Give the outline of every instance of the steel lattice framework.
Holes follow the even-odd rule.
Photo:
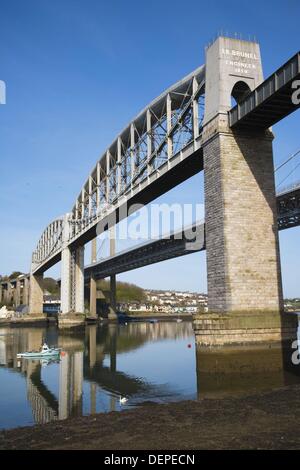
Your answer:
[[[60,217],[49,224],[42,234],[38,243],[36,249],[33,253],[32,261],[36,265],[38,265],[48,258],[56,255],[61,250],[64,221],[64,217]]]
[[[300,182],[298,182],[291,186],[280,192],[277,196],[277,203],[278,225],[278,229],[282,230],[287,228],[299,226],[300,222]]]
[[[66,216],[51,223],[44,231],[33,254],[33,272],[47,269],[59,259],[64,242],[70,245],[79,245],[95,237],[97,224],[119,209],[124,203],[137,202],[148,202],[172,187],[169,183],[162,189],[165,174],[176,170],[179,174],[184,162],[201,150],[201,137],[204,112],[205,67],[201,66],[171,87],[148,105],[119,135],[101,157],[83,186],[70,213]],[[172,183],[174,187],[180,181],[178,175]],[[143,199],[142,195],[147,188],[148,197]],[[63,233],[68,222],[67,239]],[[151,195],[151,187],[156,188],[160,185],[160,190],[154,189]]]

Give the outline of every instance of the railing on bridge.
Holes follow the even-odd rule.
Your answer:
[[[274,124],[283,117],[294,111],[297,106],[293,103],[292,98],[293,89],[292,88],[292,82],[300,77],[300,54],[299,52],[294,56],[253,91],[240,103],[239,103],[229,111],[229,125],[233,128],[239,125],[250,126],[256,128],[267,128]]]
[[[59,252],[60,252],[62,245],[62,241],[64,225],[64,217],[59,217],[59,218],[50,223],[44,231],[41,237],[33,254],[32,259],[33,266],[37,266],[41,263],[46,259],[53,256]]]

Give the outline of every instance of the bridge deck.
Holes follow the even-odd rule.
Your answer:
[[[283,191],[277,195],[277,211],[278,229],[283,230],[289,228],[295,227],[300,225],[300,184],[298,184],[293,187],[289,187],[288,189]]]
[[[243,127],[266,129],[282,119],[294,111],[300,106],[293,103],[292,96],[295,90],[292,86],[294,81],[300,79],[300,51],[295,55],[253,91],[243,100],[229,111],[229,124],[232,129]]]
[[[168,238],[164,237],[159,239],[141,244],[118,253],[116,255],[97,262],[85,267],[85,280],[88,280],[92,274],[97,279],[101,279],[110,275],[121,273],[151,264],[181,256],[205,249],[204,222],[202,222],[171,234]]]

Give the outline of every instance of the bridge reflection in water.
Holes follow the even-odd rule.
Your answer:
[[[27,424],[42,423],[69,417],[123,409],[118,398],[125,395],[128,399],[126,406],[136,406],[147,401],[163,402],[191,398],[223,397],[273,389],[300,381],[299,366],[293,365],[291,359],[293,351],[290,343],[287,348],[280,345],[225,348],[217,349],[198,347],[194,348],[195,339],[191,322],[163,322],[154,324],[138,322],[125,325],[111,324],[99,327],[94,325],[88,326],[83,330],[60,332],[54,328],[44,329],[38,328],[0,329],[0,362],[3,368],[24,376],[26,385],[27,399],[32,411],[32,422],[14,422],[14,426]],[[19,351],[38,348],[45,339],[50,344],[61,346],[64,352],[59,361],[17,361],[16,356]],[[156,380],[149,372],[149,366],[157,370]],[[125,360],[131,362],[131,367],[124,370]],[[178,388],[171,382],[173,378],[181,384]],[[0,416],[0,429],[4,425]],[[141,369],[144,360],[145,370]]]

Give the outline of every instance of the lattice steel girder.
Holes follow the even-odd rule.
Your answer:
[[[120,198],[124,197],[132,203],[146,203],[202,169],[201,157],[195,166],[196,153],[194,163],[182,163],[188,153],[190,157],[192,147],[194,151],[200,148],[200,142],[195,146],[194,141],[199,135],[199,124],[201,120],[198,99],[200,95],[204,93],[204,80],[205,70],[203,65],[174,85],[153,101],[125,128],[106,151],[89,176],[80,193],[72,210],[70,236],[69,243],[74,245],[79,238],[88,239],[91,231],[95,235],[96,224],[107,217],[107,210],[119,212],[121,203]],[[60,250],[60,240],[56,235],[59,230],[51,228],[55,241],[47,234],[43,234],[35,256],[37,265],[36,269],[43,268],[51,264],[51,260],[57,259],[56,252]],[[167,182],[168,177],[172,178],[172,174],[177,164],[177,171],[182,170],[182,174],[175,177],[172,182]],[[173,143],[174,136],[176,136],[175,150]],[[159,188],[157,186],[157,178],[160,177]],[[170,175],[165,174],[170,169]],[[191,142],[194,146],[189,147]]]
[[[119,166],[125,154],[130,157],[131,162],[130,165],[131,169],[130,182],[133,183],[133,174],[137,178],[144,173],[145,168],[136,164],[139,160],[143,159],[148,174],[152,171],[153,161],[161,149],[154,145],[153,130],[158,121],[166,111],[167,106],[170,112],[170,99],[172,102],[172,110],[180,110],[177,121],[170,127],[170,115],[168,129],[165,130],[165,137],[160,144],[161,147],[165,142],[168,146],[168,157],[172,157],[171,150],[171,135],[180,124],[180,120],[184,118],[184,113],[188,111],[189,106],[196,106],[196,104],[191,102],[191,97],[195,98],[199,93],[204,91],[204,67],[200,67],[187,77],[176,84],[156,99],[147,107],[126,127],[109,148],[99,162],[101,167],[105,166],[102,162],[106,160],[106,176],[101,175],[101,181],[106,178],[110,177],[115,166]],[[116,179],[116,196],[119,195],[123,188],[121,181],[121,171],[114,171],[118,174],[113,175],[113,179]],[[97,170],[97,165],[91,174],[92,176]],[[75,215],[76,203],[72,211]],[[201,86],[197,88],[198,80]],[[113,158],[108,158],[107,155],[114,156]],[[87,183],[83,186],[87,189]],[[192,92],[188,93],[189,88]],[[198,113],[195,109],[195,115]],[[99,186],[99,180],[96,185]],[[126,189],[128,189],[129,182]]]

